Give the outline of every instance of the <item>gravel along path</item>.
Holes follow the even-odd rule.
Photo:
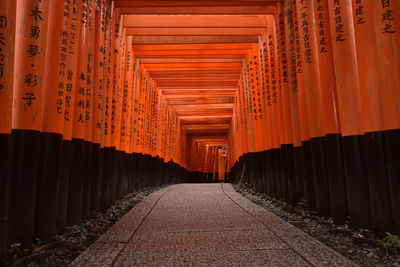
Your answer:
[[[373,233],[365,229],[357,232],[353,231],[346,226],[333,224],[330,220],[325,220],[316,216],[312,215],[305,211],[299,210],[285,204],[285,203],[267,196],[267,195],[256,192],[244,186],[240,188],[236,184],[232,187],[244,197],[255,203],[299,229],[305,232],[322,243],[361,266],[391,266],[400,267],[400,250],[398,256],[392,255],[386,256],[386,252],[378,240],[373,239]]]

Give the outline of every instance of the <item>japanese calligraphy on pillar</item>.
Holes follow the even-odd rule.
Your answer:
[[[270,73],[270,63],[268,47],[267,40],[264,40],[262,43],[262,58],[263,62],[265,86],[266,96],[266,102],[267,106],[271,106],[272,104],[271,82]]]
[[[340,4],[340,0],[334,0],[334,9],[335,23],[334,27],[336,35],[335,38],[336,42],[342,42],[346,40],[344,36],[345,36],[345,28],[342,19],[342,12]]]
[[[304,3],[304,0],[300,1],[299,2],[300,14],[299,18],[299,22],[301,29],[301,35],[303,40],[304,52],[304,62],[309,64],[313,62],[312,55],[312,51],[310,45],[310,39],[308,15],[307,7]]]
[[[303,73],[303,69],[301,57],[300,43],[300,39],[299,20],[297,14],[296,16],[297,10],[297,6],[295,3],[296,1],[294,0],[293,3],[293,11],[294,31],[295,48],[296,56],[296,72],[299,73]]]
[[[251,93],[253,119],[257,120],[261,117],[263,117],[262,112],[263,112],[261,100],[261,94],[259,89],[260,85],[259,80],[259,69],[258,64],[259,66],[258,57],[252,53],[249,56],[249,76],[248,85],[250,89]]]
[[[107,51],[106,50],[106,21],[105,16],[106,8],[104,0],[100,1],[100,4],[96,3],[95,12],[95,25],[94,34],[95,38],[94,47],[94,53],[93,92],[93,111],[92,134],[92,143],[101,143],[102,130],[103,120],[103,99],[106,91],[104,89],[105,72],[104,70],[107,64],[105,63]]]
[[[269,55],[270,65],[270,69],[271,89],[271,100],[272,104],[277,104],[278,102],[277,82],[276,63],[275,55],[274,51],[275,51],[274,43],[274,39],[272,34],[268,34],[268,44],[269,50],[268,48]]]
[[[70,7],[70,2],[64,2],[63,8],[55,8],[59,5],[54,1],[50,1],[48,18],[50,22],[48,26],[48,31],[46,49],[45,69],[43,81],[43,92],[42,90],[43,103],[41,109],[42,113],[41,130],[43,132],[49,132],[63,134],[64,128],[65,96],[66,72],[67,55],[68,35],[68,31],[70,20],[70,15],[69,11]]]
[[[69,42],[67,46],[68,65],[67,65],[65,86],[65,101],[64,122],[64,126],[66,130],[70,133],[72,129],[73,105],[75,97],[74,93],[75,87],[76,72],[77,60],[77,42],[79,39],[79,28],[80,21],[78,21],[79,16],[78,11],[78,0],[74,0],[72,7],[72,17],[70,25],[68,34],[69,38]],[[71,135],[66,133],[64,129],[64,135]]]
[[[69,36],[68,31],[69,21],[70,15],[71,17],[70,10],[71,10],[70,1],[64,1],[64,24],[62,29],[60,33],[61,41],[60,39],[61,45],[60,43],[61,50],[59,62],[59,74],[58,72],[59,78],[58,90],[57,109],[57,113],[65,114],[65,93],[67,82],[66,84],[67,72],[68,74],[67,67],[68,45],[68,40]]]
[[[285,26],[283,13],[280,13],[279,16],[278,20],[279,32],[279,40],[280,56],[281,68],[281,81],[285,83],[289,83],[288,73],[287,54],[285,46],[286,46],[285,35]]]
[[[105,21],[106,33],[104,37],[104,62],[105,66],[103,70],[104,70],[104,79],[103,106],[103,127],[104,147],[110,147],[111,145],[111,104],[113,97],[113,85],[114,67],[115,65],[113,51],[115,44],[112,40],[112,36],[114,29],[113,27],[115,19],[115,14],[111,6],[107,5],[105,7],[105,15],[106,13]]]
[[[94,70],[95,36],[95,4],[96,0],[89,0],[88,13],[88,44],[87,65],[86,89],[85,112],[85,140],[92,141],[92,131],[93,109],[93,100]]]
[[[326,31],[326,27],[325,23],[324,18],[327,14],[326,5],[323,5],[323,3],[320,3],[324,0],[316,0],[316,10],[315,8],[317,22],[316,20],[317,29],[317,33],[319,46],[319,53],[326,53],[328,52],[327,47],[328,46],[327,39],[327,34],[330,34]]]
[[[382,22],[382,26],[381,30],[382,34],[386,34],[391,35],[389,34],[394,34],[397,30],[395,27],[394,7],[392,3],[393,0],[380,0],[382,10],[381,17]]]
[[[86,89],[88,85],[87,78],[88,53],[89,46],[88,19],[89,13],[88,0],[82,1],[81,8],[81,12],[78,24],[80,24],[80,32],[78,53],[77,62],[76,80],[75,97],[75,105],[73,117],[74,117],[73,128],[73,138],[85,139],[85,125],[86,103]]]
[[[36,130],[40,130],[41,112],[41,98],[42,82],[44,73],[47,24],[48,1],[42,0],[26,0],[21,2],[17,9],[16,24],[16,35],[15,44],[16,48],[15,61],[14,98],[13,115],[12,127],[17,129]],[[4,35],[0,40],[3,44],[6,37]]]
[[[294,92],[298,92],[297,79],[296,55],[295,36],[294,29],[293,22],[294,24],[293,12],[291,8],[292,7],[287,4],[285,6],[285,12],[286,16],[284,16],[285,20],[285,38],[287,45],[287,51],[289,59],[288,63],[290,64],[290,72],[289,76],[291,91]]]
[[[355,10],[356,24],[364,24],[366,21],[364,15],[364,8],[363,1],[366,1],[364,0],[356,0],[356,6]]]
[[[117,112],[116,107],[120,92],[119,87],[118,81],[119,73],[119,64],[120,59],[119,55],[120,47],[120,43],[119,39],[121,38],[120,33],[120,22],[119,18],[113,18],[113,22],[115,19],[115,22],[113,26],[114,31],[113,32],[113,36],[115,41],[114,50],[112,51],[113,55],[113,61],[114,61],[112,74],[112,95],[113,95],[111,103],[111,136],[115,136],[117,132],[117,125],[116,127],[117,121]],[[114,11],[113,16],[117,16],[117,12]]]

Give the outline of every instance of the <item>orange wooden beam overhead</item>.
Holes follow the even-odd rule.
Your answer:
[[[147,45],[132,45],[132,49],[135,51],[150,51],[177,50],[181,51],[188,50],[225,50],[229,50],[241,49],[239,50],[248,49],[252,49],[254,45],[252,42],[245,43],[241,43],[231,42],[232,43],[222,44],[169,44]]]
[[[170,64],[143,64],[143,67],[147,69],[156,68],[226,68],[224,67],[231,68],[240,68],[242,67],[242,63],[172,63]]]
[[[238,28],[242,27],[249,28],[253,27],[258,28],[267,26],[267,15],[242,16],[234,15],[231,16],[227,15],[223,16],[213,15],[182,15],[178,16],[160,15],[156,16],[150,15],[126,15],[124,19],[124,27],[131,28],[129,27],[139,28],[146,27],[169,28],[212,28],[216,27],[227,28]]]
[[[140,61],[143,64],[149,64],[162,63],[166,64],[177,63],[230,63],[228,62],[235,63],[241,63],[243,59],[237,58],[218,58],[220,59],[207,58],[203,57],[205,58],[141,58]]]
[[[185,71],[183,70],[190,71],[199,71],[201,72],[202,70],[213,71],[221,71],[219,72],[228,71],[238,72],[240,73],[241,68],[239,67],[232,67],[214,68],[204,68],[199,67],[185,68],[184,69],[175,67],[174,68],[170,67],[171,68],[166,67],[164,68],[160,67],[158,68],[152,67],[154,68],[148,69],[148,72],[151,73],[152,71],[161,72],[159,71],[168,72]]]
[[[222,15],[231,14],[229,15],[235,14],[242,15],[249,14],[273,14],[277,11],[275,6],[268,6],[260,5],[258,6],[201,6],[179,7],[124,7],[120,8],[121,14],[174,14],[217,14]]]
[[[151,77],[156,80],[157,79],[180,79],[191,78],[195,79],[206,78],[219,78],[223,79],[230,78],[239,78],[240,74],[234,73],[219,73],[213,74],[205,73],[207,74],[201,73],[180,74],[166,73],[168,74],[164,73],[162,74],[152,75]]]
[[[160,82],[156,84],[160,87],[167,87],[172,88],[170,87],[179,88],[183,87],[185,88],[189,87],[193,88],[202,87],[209,87],[211,88],[217,86],[237,86],[239,82],[235,81],[170,81],[171,82],[167,81],[163,82]]]
[[[186,104],[170,105],[172,106],[176,109],[183,108],[187,109],[190,108],[227,108],[233,108],[234,104],[234,103],[215,104],[195,104],[189,103],[191,104]]]
[[[229,123],[231,122],[231,118],[215,118],[217,119],[202,118],[187,120],[185,118],[181,118],[180,116],[179,120],[181,121],[181,125],[184,125],[200,123],[205,125],[209,124],[224,123]]]
[[[116,0],[116,7],[122,8],[143,7],[180,7],[213,6],[271,6],[276,5],[277,1],[218,1],[208,1],[210,0],[202,1],[144,1],[120,0]]]
[[[149,51],[135,51],[135,56],[139,57],[142,56],[160,56],[173,55],[177,56],[188,55],[247,55],[248,51],[249,50],[240,49],[242,50],[176,50],[171,50]]]
[[[202,89],[204,90],[198,89],[168,89],[162,88],[161,90],[162,92],[165,96],[168,99],[169,95],[173,95],[173,97],[192,98],[201,96],[202,97],[206,96],[210,98],[220,97],[220,95],[227,95],[233,97],[234,94],[237,89],[223,89],[225,88],[219,89],[212,88],[208,89]]]
[[[163,82],[180,81],[184,81],[182,82],[189,81],[237,81],[239,77],[235,76],[210,76],[212,77],[206,76],[192,76],[186,75],[188,76],[171,76],[173,77],[167,76],[160,76],[152,77],[152,79],[156,82],[157,86],[159,82]]]
[[[202,118],[205,119],[211,119],[228,118],[232,118],[232,115],[228,114],[219,115],[194,115],[180,116],[181,119],[191,119],[189,120]]]
[[[145,59],[173,59],[193,59],[197,60],[208,59],[236,59],[243,60],[246,56],[246,54],[228,54],[226,55],[222,54],[204,55],[200,54],[196,55],[197,54],[181,55],[166,55],[161,54],[157,55],[145,55],[137,56],[140,60]]]
[[[126,33],[127,35],[140,36],[191,36],[189,35],[198,36],[220,36],[224,35],[231,36],[250,36],[254,35],[256,36],[264,34],[267,30],[264,28],[127,28]]]
[[[214,43],[216,44],[237,42],[238,43],[247,43],[251,42],[255,43],[258,42],[258,36],[247,35],[229,36],[209,36],[197,35],[187,36],[175,35],[173,36],[133,36],[132,39],[133,44],[141,45],[162,44],[210,44]]]
[[[225,74],[223,73],[230,74],[236,74],[238,73],[236,69],[230,70],[232,69],[220,69],[214,70],[216,69],[211,70],[207,69],[200,69],[195,71],[193,70],[181,70],[179,73],[183,75],[186,74]],[[159,71],[152,70],[151,72],[150,70],[151,75],[157,75],[174,74],[172,73],[167,71],[157,70]]]

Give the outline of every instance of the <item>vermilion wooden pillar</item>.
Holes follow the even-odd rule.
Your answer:
[[[320,97],[321,85],[319,66],[318,49],[316,31],[316,25],[313,2],[309,0],[297,2],[297,16],[300,38],[300,52],[304,76],[304,92],[305,106],[307,110],[307,114],[310,137],[312,165],[312,172],[314,187],[314,192],[316,199],[316,207],[319,214],[325,217],[330,217],[330,211],[331,205],[330,201],[329,178],[327,174],[327,166],[325,145],[326,141],[322,123],[322,119],[320,111],[321,106],[319,102]]]
[[[114,148],[115,146],[115,151],[111,157],[113,166],[110,170],[111,170],[110,182],[111,193],[110,197],[112,203],[117,199],[118,191],[118,184],[120,167],[117,167],[122,153],[121,147],[121,143],[122,131],[121,132],[122,118],[123,92],[124,84],[126,57],[126,35],[123,26],[123,16],[120,16],[120,18],[116,20],[119,21],[118,30],[118,38],[115,38],[116,46],[116,50],[114,50],[115,54],[118,50],[117,57],[118,55],[117,74],[117,89],[116,93],[113,97],[113,101],[115,101],[112,106],[112,111],[114,115],[114,121],[112,116],[112,122],[114,125],[112,129],[112,142]]]
[[[374,4],[370,1],[362,1],[360,2],[352,1],[354,26],[357,52],[357,63],[359,75],[361,103],[363,118],[363,124],[365,135],[365,152],[368,175],[372,220],[372,224],[374,231],[383,235],[386,231],[393,232],[392,226],[388,180],[384,157],[384,133],[380,92],[384,91],[378,64],[378,45],[376,41],[376,20],[381,18],[374,16]],[[364,12],[359,12],[361,8]]]
[[[101,26],[99,25],[95,25],[95,11],[97,0],[88,1],[88,49],[86,71],[86,89],[85,112],[84,116],[85,124],[84,151],[84,169],[83,184],[82,207],[82,221],[88,218],[90,214],[91,188],[92,170],[92,165],[93,157],[95,157],[95,151],[93,151],[94,145],[92,141],[92,137],[93,111],[94,111],[93,102],[94,97],[93,93],[94,65],[95,31],[96,26]]]
[[[283,145],[285,144],[286,133],[284,127],[284,120],[280,74],[280,54],[278,42],[279,42],[277,18],[277,13],[274,17],[270,17],[269,23],[271,31],[268,34],[268,41],[271,64],[272,99],[274,111],[274,119],[276,126],[276,143],[275,145],[278,150],[276,150],[277,174],[280,189],[279,192],[281,198],[288,202],[289,200],[289,196],[287,183],[288,183],[287,175],[285,175],[285,154]]]
[[[398,107],[400,100],[400,53],[399,49],[400,43],[400,3],[397,1],[388,1],[379,0],[373,1],[374,5],[373,8],[376,20],[375,24],[379,70],[381,75],[382,89],[380,92],[381,99],[382,117],[385,133],[386,167],[388,171],[393,223],[395,232],[400,235],[400,207],[398,204],[400,200],[399,192],[400,188],[400,172],[398,167],[400,163],[400,113]]]
[[[304,187],[302,165],[302,158],[301,143],[299,117],[298,91],[297,82],[296,50],[295,43],[295,34],[293,18],[292,4],[292,0],[284,0],[284,15],[285,35],[286,47],[288,62],[289,89],[290,109],[291,113],[290,113],[292,125],[293,137],[294,153],[295,169],[296,191],[296,199],[299,200],[304,194]]]
[[[90,186],[91,190],[90,199],[90,211],[89,215],[94,215],[100,206],[101,199],[103,171],[104,135],[105,135],[104,122],[109,118],[105,118],[106,114],[104,112],[108,95],[107,80],[109,79],[107,69],[109,57],[109,46],[108,44],[109,36],[106,35],[109,34],[109,21],[110,11],[104,0],[98,2],[98,6],[95,8],[94,35],[93,72],[93,97],[92,110],[93,114],[92,119],[92,152],[91,169]]]
[[[282,3],[278,3],[276,17],[275,19],[277,27],[277,45],[279,53],[279,74],[280,78],[279,80],[282,116],[283,121],[284,137],[281,147],[284,161],[283,164],[283,173],[285,177],[288,196],[288,202],[292,205],[296,205],[299,199],[296,195],[296,185],[295,162],[294,140],[292,120],[291,114],[292,110],[290,96],[291,92],[289,63],[291,54],[287,51],[286,44],[286,34],[284,12],[284,7]]]
[[[363,148],[363,120],[361,104],[359,79],[353,20],[352,9],[352,5],[350,0],[343,0],[339,2],[328,1],[329,7],[330,27],[332,38],[333,55],[334,59],[339,110],[341,130],[343,137],[343,143],[344,163],[346,179],[349,214],[351,218],[351,224],[355,227],[371,227],[371,222],[370,201],[367,174],[365,168],[365,152]],[[360,202],[365,204],[359,206]]]
[[[66,224],[69,193],[72,154],[72,135],[74,118],[75,98],[77,87],[76,81],[77,77],[77,68],[79,52],[79,47],[81,23],[80,19],[82,15],[82,5],[77,2],[73,2],[72,11],[70,15],[71,17],[71,22],[68,31],[67,62],[67,78],[65,84],[65,102],[63,138],[62,165],[59,171],[60,171],[57,216],[57,229],[60,230],[65,228]]]
[[[258,47],[255,43],[252,49],[249,50],[249,78],[251,93],[253,118],[254,124],[253,123],[255,145],[253,157],[254,165],[254,170],[253,174],[254,178],[254,186],[257,191],[261,191],[263,187],[263,176],[261,172],[262,168],[257,168],[258,162],[260,162],[261,158],[262,151],[266,151],[266,140],[265,136],[266,132],[265,125],[265,119],[264,108],[265,98],[262,92],[262,88],[260,70],[260,63],[258,51]]]
[[[113,97],[111,107],[111,124],[112,146],[119,150],[120,138],[120,130],[121,106],[121,102],[123,79],[124,58],[125,54],[123,43],[123,17],[119,15],[118,10],[115,10],[112,15],[116,17],[113,26],[115,26],[113,34],[113,39],[115,43],[115,49],[113,50],[115,67],[113,77]]]
[[[294,34],[296,61],[296,67],[297,75],[296,73],[299,113],[299,121],[301,142],[302,160],[301,158],[302,166],[302,171],[304,186],[304,193],[306,200],[306,207],[311,210],[316,210],[316,200],[314,183],[312,171],[313,171],[312,160],[310,137],[309,123],[307,111],[304,76],[304,67],[302,59],[301,44],[301,23],[298,11],[299,7],[297,2],[292,0],[292,16],[294,28]]]
[[[104,121],[104,137],[105,135],[103,162],[102,195],[101,209],[104,210],[108,208],[111,204],[111,185],[114,178],[112,171],[114,164],[115,147],[117,143],[118,138],[117,138],[119,131],[117,127],[119,108],[116,103],[119,99],[120,91],[118,76],[119,72],[119,46],[120,30],[122,29],[122,25],[120,25],[120,18],[119,9],[116,9],[112,1],[111,14],[111,21],[109,21],[108,37],[109,47],[108,51],[109,59],[106,71],[110,71],[107,81],[108,95],[108,99],[106,99],[106,107],[104,111],[107,118],[108,117],[107,121]]]
[[[15,47],[14,79],[12,122],[12,158],[9,206],[9,233],[8,244],[18,242],[24,247],[30,248],[33,237],[35,200],[39,158],[39,134],[41,119],[41,109],[45,62],[48,12],[49,1],[44,0],[40,1],[23,0],[17,1]]]
[[[0,174],[0,258],[0,265],[5,261],[7,253],[8,210],[9,186],[11,142],[12,110],[13,88],[14,71],[15,31],[16,3],[15,1],[9,1],[0,5],[0,34],[1,38],[0,49],[0,112],[0,119],[0,151],[2,151],[0,158],[0,169],[2,170]]]
[[[82,3],[81,8],[81,15],[78,19],[78,23],[81,23],[80,28],[80,32],[76,33],[80,35],[78,44],[76,44],[78,57],[77,64],[76,74],[75,85],[75,97],[73,105],[74,107],[73,116],[71,116],[72,124],[72,131],[71,152],[72,156],[69,187],[67,218],[67,224],[70,225],[80,223],[82,216],[83,182],[85,173],[84,156],[85,123],[86,111],[87,78],[87,74],[89,38],[89,9],[90,1],[87,3]]]
[[[130,152],[130,136],[132,104],[132,89],[133,67],[134,60],[132,50],[132,37],[127,35],[126,42],[126,49],[125,68],[125,72],[123,86],[122,114],[121,115],[121,130],[120,149],[122,153],[120,154],[122,158],[125,158],[125,155]],[[119,173],[119,187],[118,196],[123,197],[127,190],[127,182],[128,180],[126,172],[123,171]],[[125,168],[125,166],[121,166],[121,170]],[[124,160],[121,160],[123,165]]]
[[[316,21],[316,28],[318,49],[317,54],[319,62],[319,71],[320,75],[319,108],[321,115],[323,128],[326,140],[326,145],[327,173],[329,178],[330,186],[331,214],[334,221],[340,224],[344,224],[348,214],[345,178],[343,166],[343,162],[341,140],[341,136],[337,103],[336,80],[333,59],[333,50],[331,38],[328,3],[326,0],[314,1],[314,17]]]
[[[40,131],[40,164],[37,189],[35,220],[35,235],[45,242],[51,241],[54,237],[56,230],[57,212],[58,204],[59,178],[58,171],[62,163],[62,137],[64,130],[65,98],[68,74],[67,59],[68,35],[68,30],[72,15],[71,10],[72,6],[69,2],[65,2],[61,9],[55,1],[49,1],[49,7],[46,52],[42,94],[42,117]]]

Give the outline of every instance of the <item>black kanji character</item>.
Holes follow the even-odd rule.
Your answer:
[[[35,95],[34,93],[25,93],[26,97],[23,97],[22,99],[27,101],[26,105],[27,104],[29,106],[30,106],[32,105],[32,101],[35,100],[36,100]]]
[[[33,57],[39,54],[40,54],[39,49],[39,47],[38,46],[34,44],[31,44],[28,46],[27,53],[29,57]]]
[[[35,6],[33,10],[32,8],[31,11],[30,16],[34,16],[34,17],[37,23],[38,20],[43,20],[43,18],[41,16],[42,11],[39,10],[37,6]]]
[[[37,26],[33,26],[35,25],[31,26],[30,38],[34,38],[35,40],[39,40],[38,39],[40,36],[40,28]]]
[[[28,73],[25,77],[24,80],[24,84],[30,87],[33,87],[37,85],[40,80],[40,77],[39,77],[35,74]]]
[[[7,18],[4,16],[0,16],[0,29],[4,29],[7,28]]]

